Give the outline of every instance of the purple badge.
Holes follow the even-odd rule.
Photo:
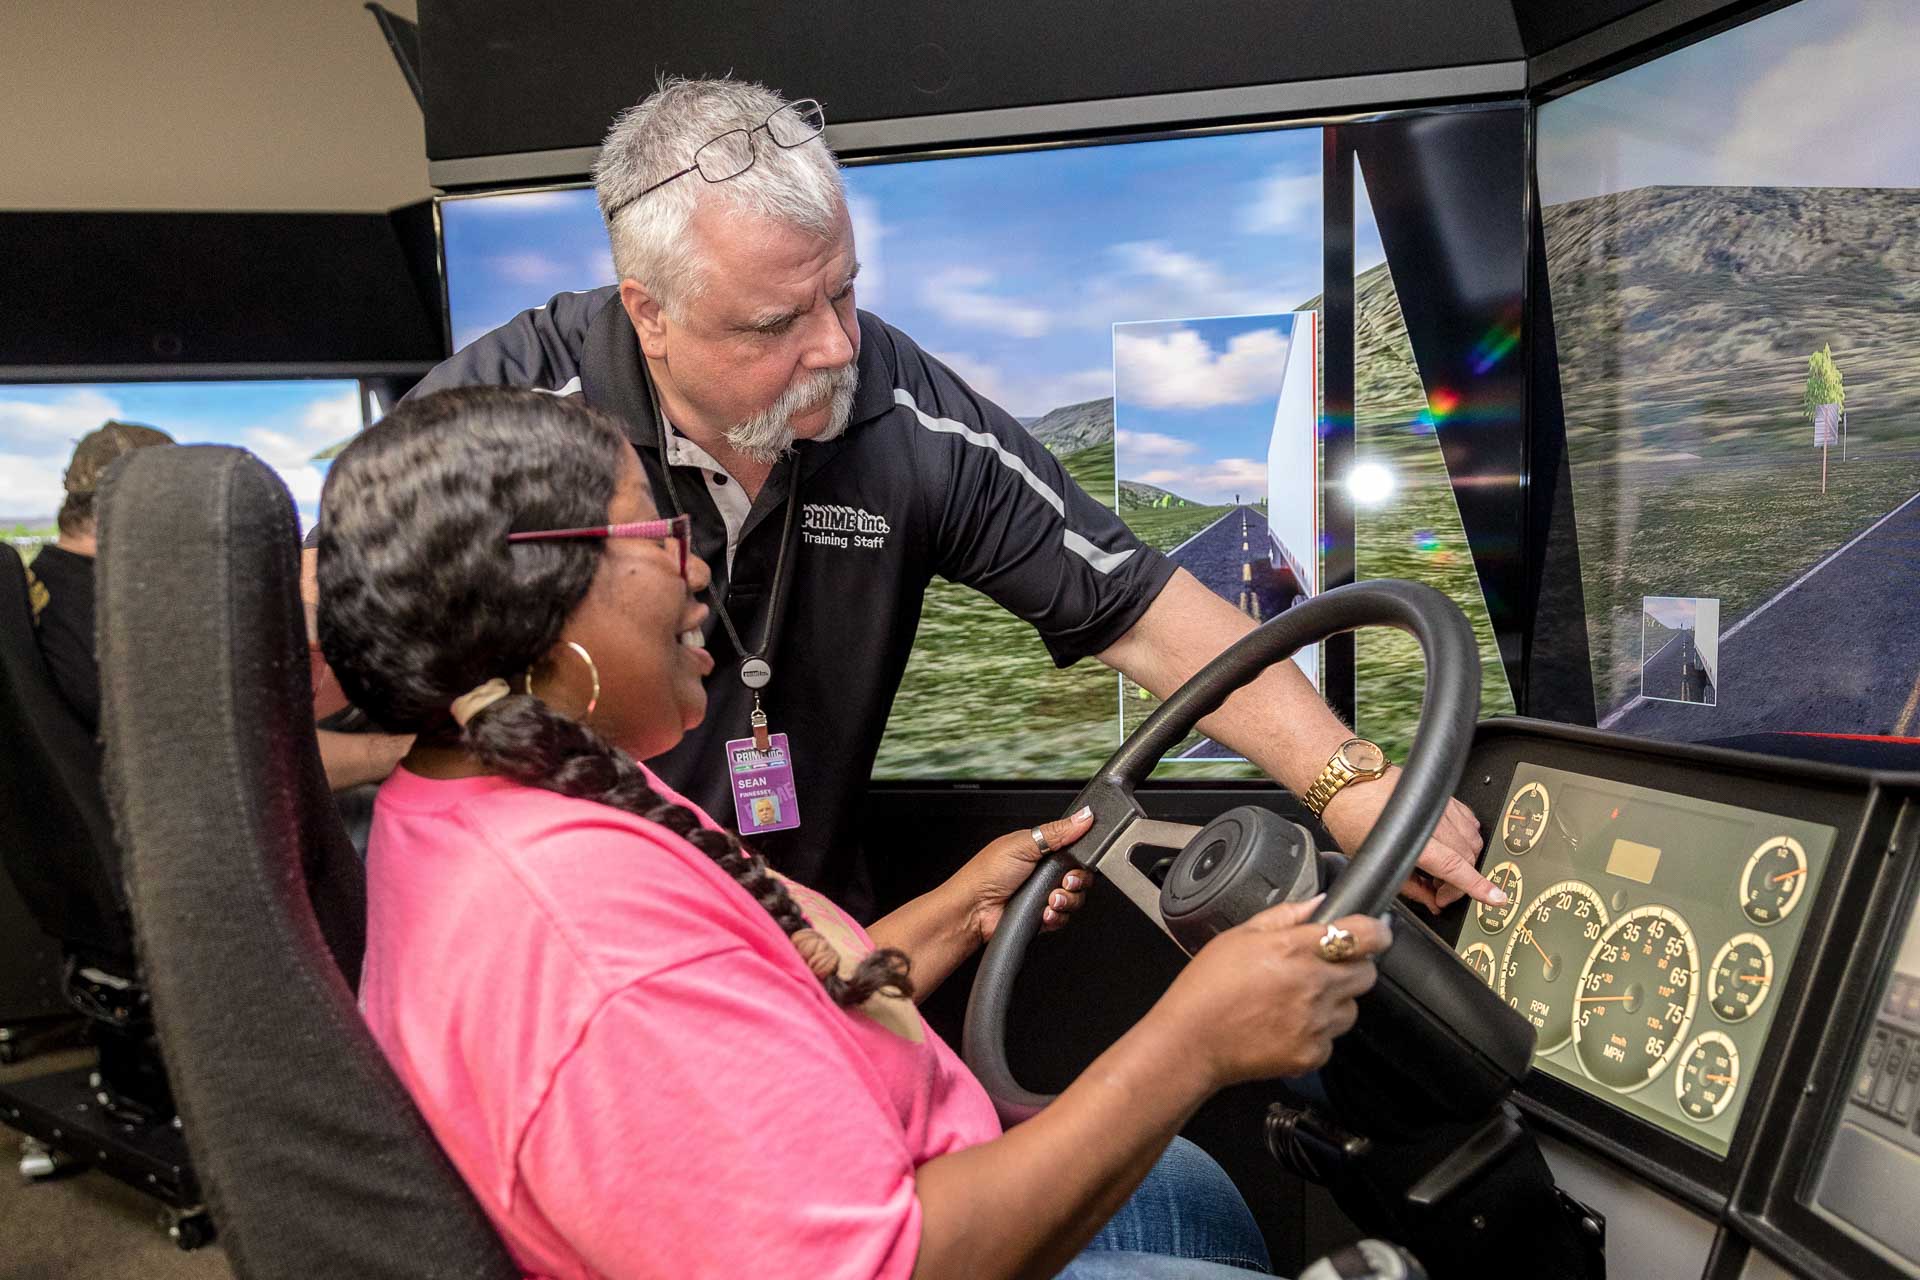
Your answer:
[[[738,832],[743,836],[795,828],[801,823],[786,733],[774,733],[770,739],[770,751],[757,751],[752,737],[728,741],[725,746],[735,805]]]

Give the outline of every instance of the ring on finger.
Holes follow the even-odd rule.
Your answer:
[[[1333,963],[1340,963],[1350,958],[1357,947],[1353,934],[1333,923],[1328,923],[1326,930],[1317,942],[1317,949],[1322,958]]]
[[[1041,854],[1049,854],[1052,850],[1052,846],[1042,826],[1036,826],[1030,830],[1028,834]]]

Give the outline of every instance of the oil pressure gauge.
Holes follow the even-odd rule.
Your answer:
[[[1544,785],[1536,781],[1523,786],[1508,805],[1501,822],[1501,839],[1507,851],[1517,856],[1526,853],[1536,845],[1544,832],[1551,805],[1550,797]]]

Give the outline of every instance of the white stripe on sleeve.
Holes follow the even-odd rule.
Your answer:
[[[895,387],[893,394],[896,404],[908,408],[924,428],[937,433],[956,435],[969,445],[987,450],[1002,464],[1014,472],[1064,520],[1065,510],[1062,496],[1036,474],[1022,459],[1006,451],[995,436],[990,433],[976,430],[951,418],[936,418],[922,411],[908,390]],[[1134,554],[1136,549],[1114,552],[1101,549],[1083,535],[1067,527],[1063,534],[1063,542],[1066,549],[1084,560],[1099,573],[1106,575],[1121,566]]]

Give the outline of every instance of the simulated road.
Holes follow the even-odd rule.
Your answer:
[[[1239,505],[1168,553],[1171,560],[1194,575],[1207,588],[1259,622],[1292,603],[1296,593],[1289,570],[1276,571],[1271,563],[1268,523],[1257,507]],[[1238,758],[1235,753],[1207,739],[1178,757],[1182,759]]]
[[[1668,640],[1642,667],[1642,698],[1710,704],[1716,696],[1696,648],[1694,632],[1684,629]]]
[[[1714,706],[1649,701],[1638,696],[1601,720],[1603,729],[1695,741],[1780,730],[1920,736],[1920,497],[1918,493],[1721,633]]]

